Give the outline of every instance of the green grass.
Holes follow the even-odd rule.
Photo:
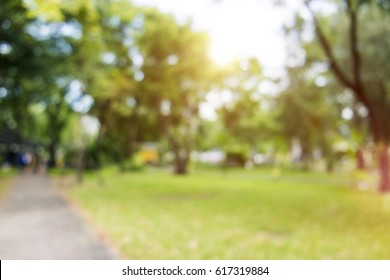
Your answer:
[[[89,177],[83,187],[76,187],[69,190],[70,195],[87,213],[94,222],[107,233],[110,238],[121,250],[125,258],[134,259],[390,259],[390,198],[371,192],[362,192],[348,187],[348,180],[346,176],[295,172],[283,172],[278,179],[273,178],[270,170],[237,171],[198,171],[188,176],[180,177],[174,176],[167,172],[149,170],[139,173],[123,174],[103,173],[106,179],[106,187],[98,187],[94,177]]]
[[[17,174],[17,170],[13,169],[8,169],[0,168],[0,199],[1,199],[8,188],[10,184],[11,178]]]

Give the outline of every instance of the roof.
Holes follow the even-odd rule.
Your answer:
[[[24,142],[22,138],[19,133],[14,130],[7,128],[5,128],[0,130],[0,143],[5,144],[21,144]]]
[[[8,128],[2,128],[4,129],[0,129],[0,144],[4,145],[9,146],[16,144],[21,146],[25,148],[34,149],[35,149],[39,146],[41,146],[40,144],[24,138],[15,130]]]

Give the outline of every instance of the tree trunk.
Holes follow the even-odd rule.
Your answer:
[[[57,162],[56,153],[56,145],[53,143],[51,143],[48,148],[49,157],[48,162],[48,168],[52,168],[56,167],[56,160]]]
[[[180,175],[186,175],[188,172],[187,168],[188,164],[188,161],[187,157],[185,157],[183,158],[179,156],[180,157],[176,157],[175,161],[174,172],[175,174]]]
[[[77,182],[81,185],[83,182],[84,163],[85,152],[85,148],[83,147],[79,150],[77,160]]]
[[[356,152],[356,166],[358,170],[362,170],[366,169],[365,158],[364,159],[364,154],[361,148],[358,148]]]
[[[303,171],[309,171],[312,161],[312,157],[310,148],[305,145],[302,145],[302,151],[300,160],[301,162],[301,167]]]
[[[380,177],[379,188],[380,192],[384,193],[385,192],[389,192],[390,190],[390,161],[388,147],[387,145],[381,145],[379,149],[379,173]]]
[[[183,143],[179,143],[177,139],[174,136],[170,135],[169,138],[173,153],[174,153],[174,173],[177,175],[184,175],[188,173],[188,169],[187,169],[190,156],[190,150],[189,146],[190,146],[188,142],[183,145]],[[185,147],[182,146],[187,146]]]
[[[326,172],[328,173],[332,173],[334,171],[335,167],[334,159],[330,157],[329,156],[326,160]]]

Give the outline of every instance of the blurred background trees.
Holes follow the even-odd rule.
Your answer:
[[[380,176],[380,191],[390,191],[390,162],[389,158],[390,126],[388,121],[390,110],[389,78],[383,75],[388,67],[381,62],[388,56],[388,48],[384,46],[389,44],[387,39],[388,25],[383,23],[390,20],[386,8],[390,4],[386,1],[356,1],[346,0],[333,3],[338,11],[334,16],[327,18],[320,17],[310,1],[305,1],[305,5],[312,15],[312,20],[319,45],[323,52],[328,67],[342,87],[346,88],[352,92],[356,103],[366,109],[366,114],[369,130],[369,135],[376,146],[378,153]],[[380,25],[376,20],[380,18]]]
[[[289,47],[285,70],[279,80],[272,80],[264,74],[261,64],[256,58],[241,57],[223,66],[215,64],[209,56],[210,38],[206,33],[193,30],[191,22],[179,23],[172,15],[164,14],[156,9],[136,6],[128,1],[91,0],[75,1],[39,1],[4,0],[0,9],[0,130],[9,129],[40,145],[50,167],[65,165],[76,168],[97,168],[110,163],[115,163],[125,170],[135,162],[143,143],[153,143],[160,162],[166,158],[162,156],[170,153],[174,172],[178,174],[187,174],[192,152],[218,149],[224,153],[226,166],[262,163],[276,164],[275,156],[280,155],[293,165],[308,169],[313,167],[315,161],[323,160],[328,171],[333,170],[346,155],[356,154],[357,168],[365,167],[364,150],[374,145],[380,169],[380,191],[390,191],[388,147],[390,143],[390,112],[389,77],[390,19],[388,1],[327,1],[325,10],[322,1],[302,1],[302,8],[310,13],[297,13],[293,21],[285,25],[284,36]],[[214,106],[214,117],[202,115],[202,106],[209,101],[211,95],[220,99]],[[4,156],[9,146],[1,149]],[[265,84],[271,85],[267,91]]]

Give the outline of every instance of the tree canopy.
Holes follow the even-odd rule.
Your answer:
[[[310,17],[298,13],[293,21],[286,26],[284,35],[290,47],[284,75],[279,81],[272,81],[264,75],[262,64],[254,57],[241,57],[224,66],[218,66],[209,58],[210,38],[208,34],[194,30],[190,21],[180,22],[173,16],[152,8],[136,6],[128,1],[95,0],[69,1],[54,0],[42,1],[5,0],[0,9],[0,128],[13,129],[45,146],[51,167],[57,165],[59,149],[67,154],[93,158],[97,166],[104,162],[116,162],[123,167],[128,159],[134,158],[142,142],[160,143],[164,151],[172,153],[174,170],[178,175],[187,173],[192,151],[216,146],[228,154],[241,153],[244,162],[260,151],[277,150],[277,146],[283,146],[283,154],[293,154],[293,145],[300,146],[299,162],[309,166],[314,158],[326,159],[330,170],[337,158],[337,144],[347,141],[354,150],[371,142],[380,150],[381,190],[390,191],[388,147],[390,143],[390,97],[389,68],[387,61],[390,56],[389,1],[359,1],[345,0],[327,2],[337,8],[328,13],[321,13],[321,1],[302,1],[302,8],[309,12]],[[68,135],[77,135],[71,124],[79,123],[81,132],[84,128],[79,121],[87,116],[95,119],[98,126],[95,136],[88,140],[79,132],[78,140],[70,141]],[[205,121],[200,115],[200,107],[212,95],[229,99],[214,106],[216,120]],[[262,85],[270,82],[276,90],[271,93],[264,92]]]

